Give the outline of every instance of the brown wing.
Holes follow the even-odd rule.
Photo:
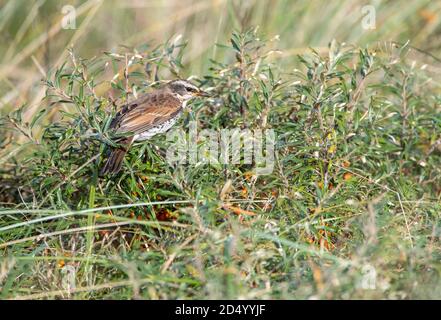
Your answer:
[[[170,93],[166,92],[158,92],[156,93],[148,94],[140,97],[126,106],[116,115],[111,124],[110,127],[114,129],[119,133],[132,132],[136,134],[144,132],[165,122],[179,113],[182,107],[180,100],[175,97]]]

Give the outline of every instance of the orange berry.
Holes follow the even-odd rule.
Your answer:
[[[342,165],[344,168],[348,168],[350,166],[350,162],[346,160],[345,159],[342,163]]]
[[[349,172],[345,172],[343,175],[343,179],[347,181],[351,179],[353,175],[350,173]]]
[[[244,173],[244,178],[247,180],[251,180],[249,179],[253,176],[253,172],[249,171],[248,171]]]
[[[419,14],[426,22],[427,23],[434,23],[432,22],[436,21],[437,17],[436,13],[433,11],[428,10],[424,9],[420,11]]]
[[[108,235],[109,233],[109,231],[105,230],[100,230],[99,233],[101,237],[104,237]]]

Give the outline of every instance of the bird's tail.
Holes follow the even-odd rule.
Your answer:
[[[123,146],[113,149],[111,152],[104,166],[101,170],[100,172],[100,176],[104,176],[106,174],[115,174],[119,172],[122,166],[123,160],[131,144],[133,139],[131,138],[130,138],[125,140],[120,143]]]

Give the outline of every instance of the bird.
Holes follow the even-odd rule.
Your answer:
[[[118,143],[118,147],[113,148],[105,164],[100,171],[100,176],[117,174],[121,169],[124,157],[132,145],[136,141],[144,141],[149,139],[156,135],[167,131],[174,126],[186,108],[188,103],[192,98],[200,96],[205,97],[210,96],[188,80],[177,79],[168,82],[164,85],[150,93],[144,94],[122,108],[114,117],[110,123],[109,129],[118,135],[125,135],[114,140]]]

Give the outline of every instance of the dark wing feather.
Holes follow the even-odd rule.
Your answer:
[[[116,132],[121,133],[130,132],[137,134],[147,131],[163,123],[172,118],[182,111],[182,102],[169,92],[159,92],[157,93],[149,94],[142,96],[123,108],[115,117],[111,124],[111,128],[116,129]]]

